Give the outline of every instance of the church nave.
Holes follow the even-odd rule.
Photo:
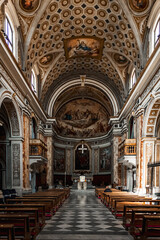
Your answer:
[[[102,204],[100,200],[95,197],[94,190],[85,190],[87,191],[79,190],[72,190],[71,195],[64,204],[52,218],[46,222],[46,225],[42,232],[38,235],[37,239],[62,240],[81,240],[79,239],[88,240],[95,240],[99,239],[108,240],[108,239],[113,240],[127,240],[132,239],[124,229],[120,221],[116,219],[108,209]]]

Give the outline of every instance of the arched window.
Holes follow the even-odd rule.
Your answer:
[[[156,46],[160,38],[160,17],[155,27],[154,32],[154,46]]]
[[[13,52],[14,48],[13,50],[13,29],[9,20],[7,16],[5,18],[5,29],[4,27],[5,35],[6,43],[7,43],[11,51]]]
[[[34,93],[37,95],[37,79],[34,71],[32,68],[31,75],[31,87]]]
[[[130,83],[130,88],[131,88],[135,85],[136,81],[136,78],[135,69],[134,69],[131,74]]]
[[[32,122],[31,131],[31,137],[32,139],[36,139],[37,137],[37,124],[34,118],[32,118]]]
[[[135,135],[134,137],[134,117],[132,116],[129,121],[128,135],[129,140],[130,139],[134,139]]]

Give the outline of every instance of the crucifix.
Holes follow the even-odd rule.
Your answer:
[[[87,150],[89,149],[85,148],[83,142],[81,146],[83,146],[77,149],[82,151],[82,155],[86,149]]]

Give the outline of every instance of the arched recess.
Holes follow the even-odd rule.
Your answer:
[[[114,116],[116,116],[118,114],[119,110],[119,105],[115,96],[112,91],[109,88],[105,87],[104,89],[104,85],[101,83],[97,81],[90,79],[86,79],[85,82],[86,85],[90,86],[94,86],[96,87],[105,93],[109,98],[112,104],[113,108]],[[55,91],[52,95],[49,102],[47,111],[49,116],[52,116],[53,109],[54,103],[55,105],[56,100],[60,94],[68,89],[68,88],[73,87],[79,85],[80,87],[81,83],[81,79],[75,79],[77,80],[73,80],[64,84]]]
[[[159,192],[160,184],[160,169],[159,164],[160,160],[159,155],[160,157],[160,142],[158,138],[159,127],[160,119],[159,121],[160,111],[160,92],[157,92],[154,96],[150,96],[151,100],[151,101],[146,110],[146,115],[143,120],[144,124],[143,133],[143,170],[143,178],[142,185],[144,190],[147,184],[148,185],[150,190],[150,193],[153,194],[157,191]]]
[[[18,105],[13,97],[9,91],[3,91],[0,95],[0,116],[1,124],[5,132],[6,139],[3,141],[5,152],[6,152],[5,157],[6,175],[5,177],[6,181],[4,187],[5,188],[14,188],[18,190],[19,192],[22,188],[22,165],[23,167],[22,160],[22,129],[21,118],[19,109]]]
[[[158,97],[157,95],[157,97],[153,99],[149,105],[146,110],[146,114],[147,113],[144,119],[144,127],[143,136],[146,137],[155,137],[156,135],[156,128],[157,120],[159,116],[160,110],[160,96]]]

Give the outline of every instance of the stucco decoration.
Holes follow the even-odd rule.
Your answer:
[[[59,134],[63,136],[67,136],[76,138],[77,137],[85,137],[100,136],[106,134],[108,130],[108,123],[109,117],[104,107],[98,103],[91,100],[85,99],[78,99],[80,100],[75,100],[71,101],[63,106],[59,111],[56,117],[57,121],[57,125]]]

